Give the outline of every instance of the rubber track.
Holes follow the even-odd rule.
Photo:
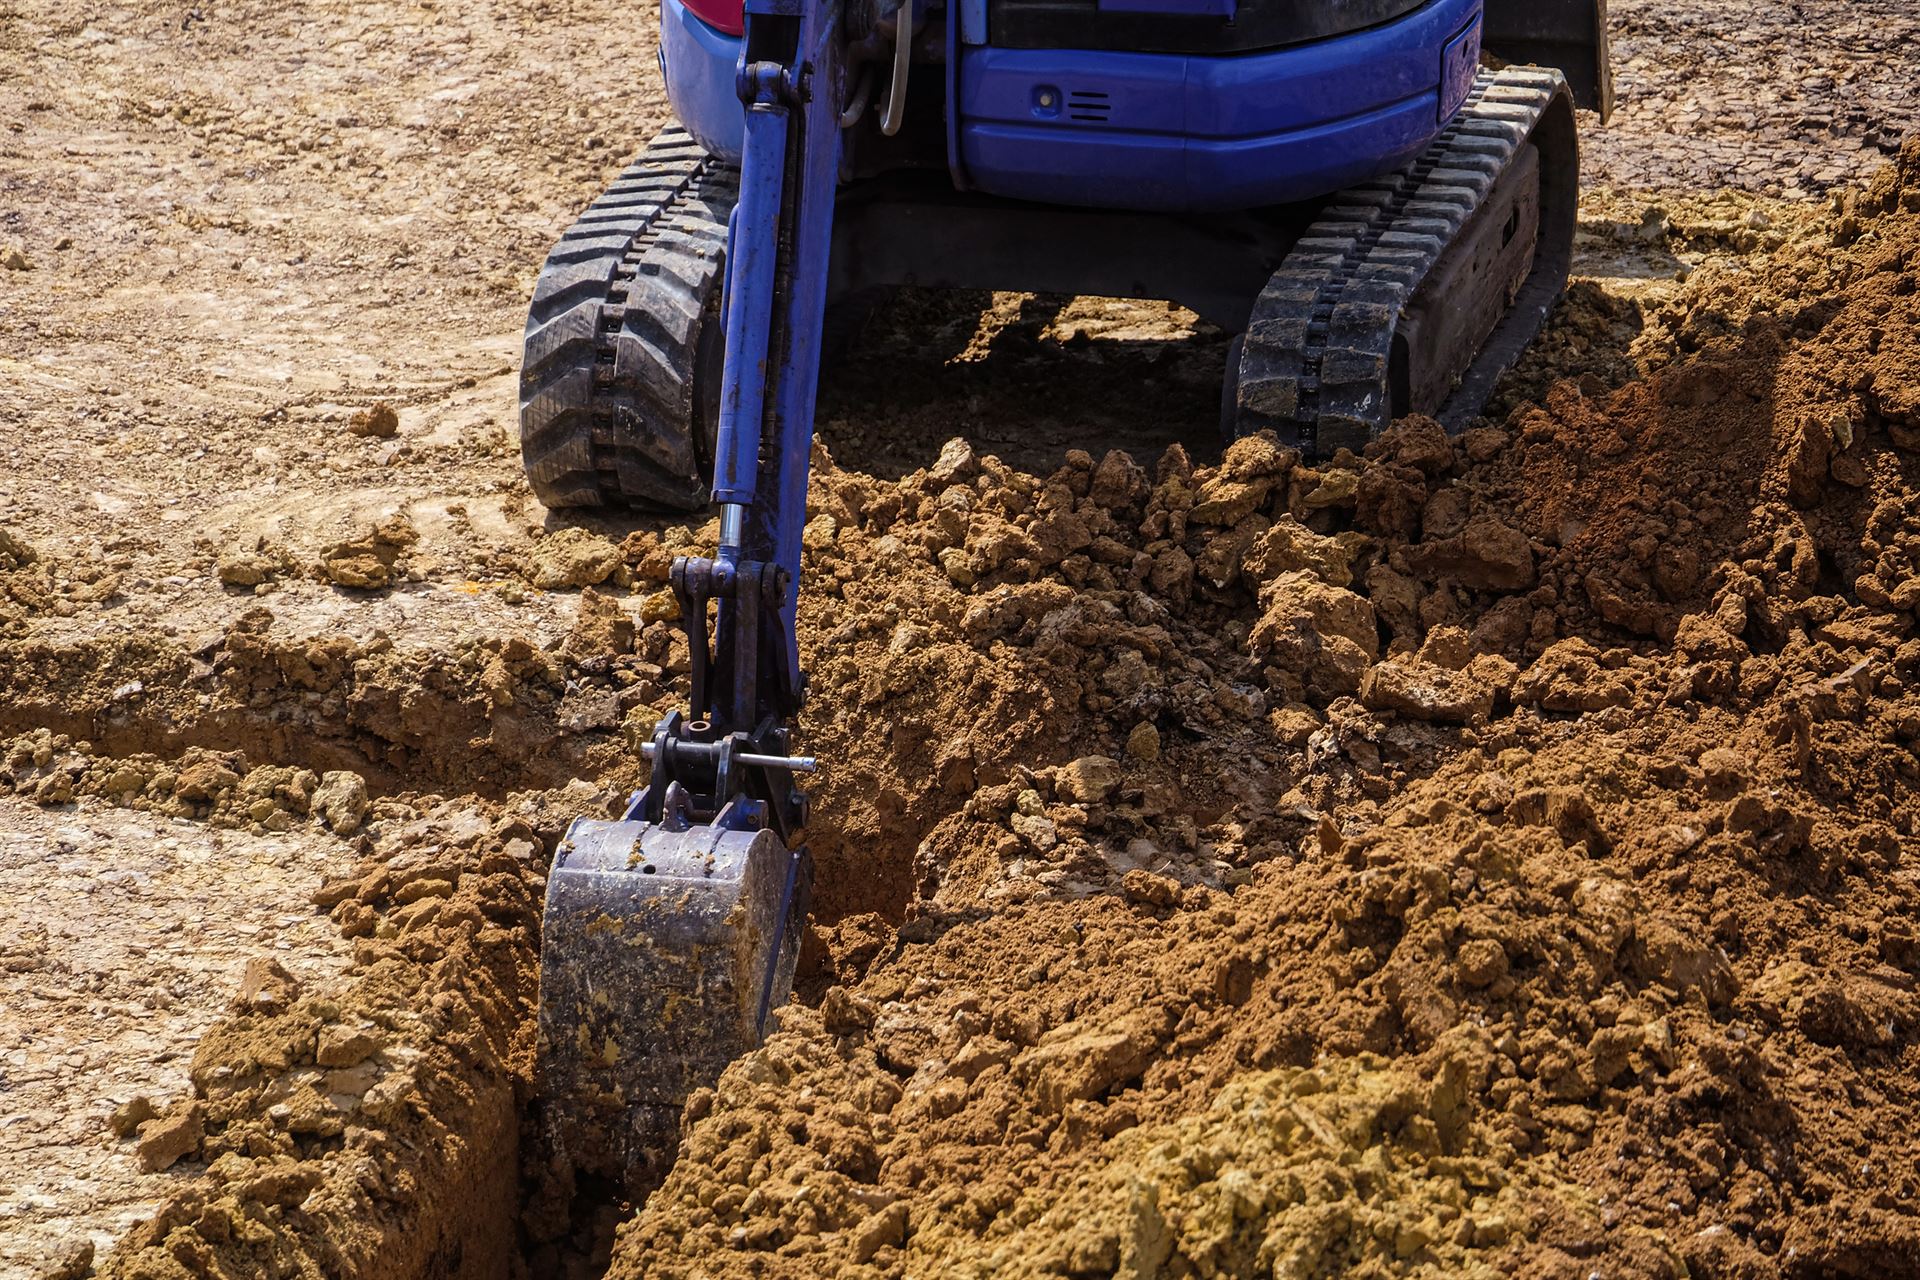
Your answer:
[[[1388,423],[1391,405],[1389,374],[1394,332],[1403,307],[1527,140],[1565,83],[1557,71],[1518,67],[1479,73],[1461,110],[1422,155],[1408,168],[1337,193],[1293,248],[1257,299],[1242,350],[1236,399],[1236,435],[1269,427],[1311,457],[1329,457],[1342,446],[1357,452]],[[1567,246],[1552,246],[1543,232],[1534,267],[1515,300],[1441,409],[1441,419],[1454,428],[1479,411],[1498,376],[1532,340],[1564,286],[1568,261]]]
[[[697,381],[703,335],[717,320],[728,218],[737,199],[738,171],[708,155],[681,129],[663,131],[558,241],[538,278],[527,321],[521,377],[521,435],[524,468],[536,496],[549,508],[608,506],[691,512],[707,504],[710,461],[710,409]]]

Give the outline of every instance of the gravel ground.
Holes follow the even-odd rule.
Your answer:
[[[1732,187],[1774,195],[1809,196],[1864,178],[1896,151],[1903,136],[1920,128],[1920,93],[1915,90],[1914,50],[1920,47],[1920,6],[1909,0],[1693,0],[1614,0],[1610,7],[1618,109],[1606,127],[1589,131],[1584,143],[1586,176],[1591,183],[1680,192]]]

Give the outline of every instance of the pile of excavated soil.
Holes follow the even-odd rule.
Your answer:
[[[205,1162],[205,1175],[171,1194],[102,1261],[95,1275],[133,1280],[171,1280],[192,1276],[505,1276],[518,1249],[520,1110],[527,1100],[531,1069],[540,886],[530,829],[510,819],[489,820],[480,810],[447,805],[414,824],[393,824],[368,851],[376,857],[360,875],[328,882],[313,897],[354,945],[346,977],[309,990],[268,956],[251,961],[232,1011],[201,1038],[190,1067],[192,1091],[158,1114],[150,1106],[115,1117],[146,1159]]]
[[[1073,455],[1052,477],[1025,476],[960,446],[896,486],[822,467],[803,623],[815,694],[808,745],[837,764],[822,789],[823,997],[691,1102],[680,1163],[618,1240],[612,1275],[1197,1274],[1875,1276],[1903,1269],[1920,1243],[1920,1078],[1914,749],[1920,740],[1916,467],[1920,467],[1920,144],[1864,193],[1754,271],[1762,287],[1696,292],[1671,367],[1606,395],[1570,384],[1457,441],[1413,420],[1367,451],[1309,468],[1267,440],[1236,444],[1219,467]]]

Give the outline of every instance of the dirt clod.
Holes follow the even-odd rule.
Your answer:
[[[1122,876],[1121,891],[1129,901],[1150,906],[1169,907],[1178,903],[1181,895],[1181,887],[1178,881],[1168,877],[1153,874],[1143,870],[1135,869]]]
[[[311,810],[330,830],[342,836],[351,835],[360,828],[371,806],[364,780],[358,775],[349,771],[335,770],[322,775],[312,797]]]
[[[92,1272],[96,1246],[89,1240],[82,1240],[67,1246],[57,1258],[51,1260],[36,1276],[36,1280],[85,1280]]]
[[[1121,784],[1122,774],[1119,763],[1109,757],[1096,755],[1080,757],[1062,766],[1055,776],[1055,788],[1061,798],[1071,803],[1096,804],[1106,801]]]
[[[181,1159],[197,1153],[205,1137],[205,1109],[198,1101],[186,1100],[170,1108],[159,1116],[140,1124],[137,1151],[142,1168],[150,1172],[157,1172],[168,1168]]]
[[[271,957],[257,956],[248,960],[243,970],[236,1007],[243,1010],[256,1010],[270,1013],[286,1007],[300,994],[300,982],[282,965]]]
[[[348,419],[347,430],[354,435],[384,439],[397,435],[399,426],[398,414],[391,405],[385,402],[380,402],[368,408],[356,411]]]
[[[526,577],[533,586],[546,590],[586,587],[605,582],[621,569],[624,561],[620,548],[609,540],[583,529],[569,527],[562,529],[540,540],[527,558]]]
[[[109,1121],[109,1127],[118,1138],[132,1137],[144,1123],[157,1117],[161,1113],[151,1099],[144,1095],[138,1095],[114,1109]]]
[[[222,584],[230,587],[247,588],[257,587],[289,569],[291,565],[268,545],[256,539],[247,545],[232,548],[222,554],[216,563],[216,573]]]
[[[318,571],[325,580],[343,587],[372,590],[390,587],[400,576],[405,555],[420,539],[410,518],[403,512],[380,522],[362,536],[333,544],[322,550]]]
[[[350,1068],[358,1065],[384,1047],[384,1039],[378,1032],[367,1028],[331,1025],[323,1028],[319,1034],[315,1057],[318,1066],[330,1068]]]

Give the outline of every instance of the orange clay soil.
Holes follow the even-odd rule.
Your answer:
[[[1861,196],[1737,280],[1703,272],[1671,315],[1669,367],[1607,395],[1574,381],[1457,440],[1412,419],[1367,451],[1309,467],[1267,438],[1240,442],[1215,466],[1079,454],[1040,477],[959,444],[898,482],[837,468],[821,451],[809,532],[801,640],[813,679],[806,745],[828,759],[812,843],[821,874],[801,996],[771,1040],[691,1101],[678,1165],[615,1241],[611,1275],[1514,1275],[1872,1276],[1898,1272],[1920,1247],[1914,838],[1920,449],[1920,146]],[[509,1275],[570,1248],[556,1170],[519,1136],[530,1083],[539,860],[567,796],[522,806],[374,803],[366,874],[318,893],[357,951],[343,982],[306,992],[263,963],[194,1059],[193,1092],[137,1132],[208,1168],[99,1264],[98,1275]],[[637,624],[616,599],[582,595],[574,629],[546,650],[419,680],[501,742],[488,702],[550,719],[597,680],[624,690],[609,723],[632,731],[675,700],[685,657],[657,591],[668,557],[702,530],[661,529],[542,548],[644,594]],[[245,771],[197,802],[173,790],[114,792],[114,763],[45,734],[14,742],[4,776],[27,795],[63,775],[73,791],[270,825],[318,806],[312,782]],[[307,677],[289,651],[253,667],[261,626],[233,628],[209,658],[260,671],[270,701]],[[22,619],[64,569],[10,552]],[[356,659],[338,680],[386,670]]]
[[[832,472],[822,478],[809,642],[820,703],[842,715],[814,732],[823,751],[862,762],[828,782],[827,897],[889,891],[916,840],[909,924],[843,923],[828,939],[834,986],[692,1104],[679,1165],[617,1241],[613,1276],[938,1275],[1888,1275],[1908,1267],[1920,1237],[1914,749],[1920,732],[1916,484],[1920,455],[1920,146],[1823,230],[1762,266],[1713,335],[1711,291],[1683,319],[1693,350],[1656,376],[1596,400],[1573,383],[1456,443],[1413,421],[1358,459],[1310,470],[1258,440],[1234,447],[1219,470],[1081,459],[1039,482],[959,452],[895,488]]]

